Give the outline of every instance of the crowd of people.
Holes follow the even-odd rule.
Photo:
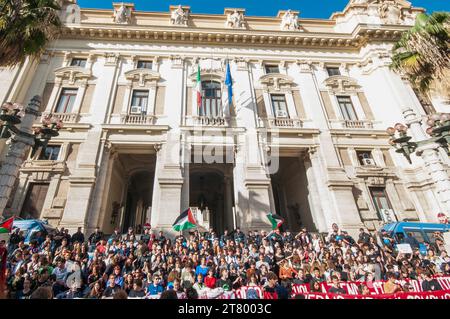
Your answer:
[[[143,234],[136,235],[131,228],[125,235],[117,231],[106,237],[98,228],[86,238],[81,229],[71,235],[63,228],[52,234],[39,234],[26,245],[20,229],[13,229],[8,243],[2,242],[0,246],[6,253],[5,272],[7,297],[16,299],[41,298],[72,299],[77,298],[150,298],[154,297],[172,299],[182,298],[195,299],[206,290],[221,292],[236,290],[243,286],[263,286],[264,299],[277,299],[290,298],[293,284],[308,284],[311,292],[321,292],[321,282],[327,282],[332,286],[327,293],[346,293],[340,286],[341,281],[358,281],[364,283],[360,286],[361,294],[366,294],[372,281],[385,280],[385,293],[393,293],[410,289],[407,285],[399,286],[397,279],[423,279],[422,286],[424,291],[442,289],[434,277],[450,275],[450,258],[447,254],[441,233],[435,233],[432,242],[426,244],[427,252],[420,251],[418,242],[412,237],[407,239],[414,253],[406,254],[398,253],[394,248],[394,241],[386,232],[376,236],[363,229],[359,230],[358,238],[354,238],[334,224],[328,235],[312,234],[303,228],[297,235],[285,230],[243,232],[239,229],[218,235],[212,230],[204,233],[194,230],[170,240],[163,232],[145,228]],[[249,289],[248,299],[257,298]]]

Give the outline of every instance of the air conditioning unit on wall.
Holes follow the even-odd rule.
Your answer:
[[[142,114],[142,107],[140,106],[132,106],[130,112],[132,114]]]
[[[395,213],[392,209],[382,209],[380,210],[382,219],[384,223],[391,223],[396,222],[398,221],[397,217]]]
[[[288,116],[287,112],[283,110],[277,110],[276,113],[276,117],[279,118],[287,118]]]
[[[362,160],[364,165],[375,166],[375,163],[373,159],[369,158],[365,158]]]

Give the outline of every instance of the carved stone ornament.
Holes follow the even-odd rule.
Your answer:
[[[73,85],[77,82],[81,84],[86,84],[89,79],[90,79],[92,75],[90,70],[88,69],[76,66],[71,66],[67,67],[63,67],[55,69],[55,77],[59,83],[68,81],[67,82],[68,84]]]
[[[245,27],[244,16],[243,12],[238,11],[235,8],[233,12],[228,12],[227,16],[227,20],[225,24],[226,27],[231,28],[243,28]]]
[[[125,72],[125,78],[130,81],[134,81],[138,82],[138,85],[142,87],[145,86],[146,82],[150,82],[154,85],[157,85],[156,84],[160,78],[160,74],[152,70],[146,69],[135,69]]]
[[[403,17],[402,6],[400,6],[396,1],[390,0],[392,1],[386,1],[382,2],[378,9],[380,18],[384,22],[382,23],[391,24],[398,24],[402,22],[403,21]]]
[[[298,14],[293,13],[290,9],[286,11],[282,17],[282,20],[280,25],[280,29],[283,30],[287,30],[292,31],[299,30],[298,15]]]
[[[127,24],[131,23],[131,13],[133,9],[133,5],[122,3],[119,4],[113,3],[114,8],[114,12],[113,19],[115,23],[120,24]]]
[[[189,10],[188,9],[184,9],[180,4],[177,8],[171,11],[170,23],[173,25],[186,26],[188,25],[189,14]]]
[[[347,92],[348,93],[357,91],[360,87],[355,79],[354,79],[350,77],[339,75],[335,76],[332,76],[328,78],[324,81],[325,86],[330,90],[336,93],[343,93]]]
[[[262,76],[260,79],[260,83],[267,88],[274,89],[272,90],[279,91],[284,88],[289,88],[295,85],[293,79],[289,76],[281,74],[269,74]]]

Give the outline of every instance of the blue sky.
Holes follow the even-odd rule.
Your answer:
[[[297,10],[301,12],[300,17],[307,18],[329,18],[333,12],[340,11],[345,7],[349,0],[245,0],[214,0],[133,0],[123,2],[134,2],[136,9],[146,11],[159,11],[168,12],[170,5],[176,5],[181,4],[191,6],[192,13],[207,13],[222,14],[225,7],[238,8],[246,8],[246,15],[259,16],[276,16],[278,10],[287,9]],[[450,11],[450,0],[410,0],[414,6],[426,8],[428,12],[439,11]],[[78,0],[79,5],[83,8],[99,8],[112,9],[112,0]],[[113,1],[117,3],[123,1]]]

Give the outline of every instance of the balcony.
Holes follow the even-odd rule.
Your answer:
[[[77,123],[79,120],[79,114],[77,113],[51,113],[52,116],[60,120],[65,124],[72,123]],[[49,113],[43,113],[42,116],[43,117],[47,115],[49,115]],[[40,118],[39,121],[41,120]]]
[[[155,123],[156,118],[154,115],[138,114],[124,114],[120,116],[120,122],[121,124],[140,125],[151,125]]]
[[[302,127],[302,123],[299,119],[281,118],[274,118],[272,119],[268,119],[269,125],[272,127],[277,127],[294,128],[298,128]]]
[[[193,124],[197,126],[227,126],[228,122],[226,118],[224,117],[217,117],[199,116],[194,116],[192,117],[193,121]]]
[[[373,129],[373,124],[371,121],[363,120],[345,120],[341,122],[343,128],[354,129]]]

